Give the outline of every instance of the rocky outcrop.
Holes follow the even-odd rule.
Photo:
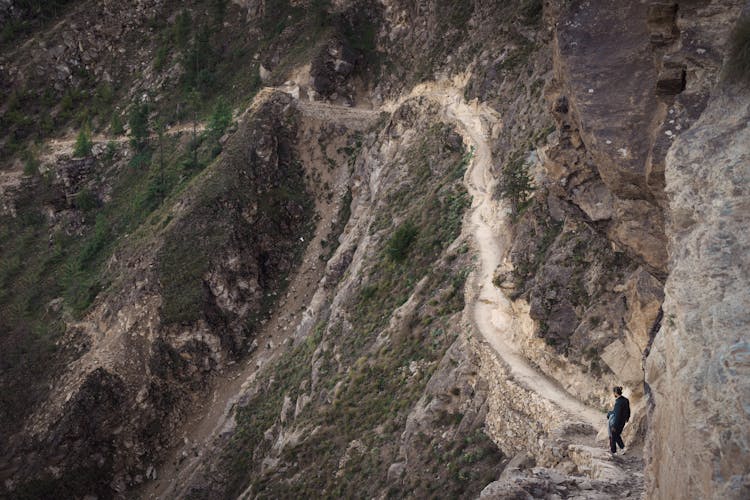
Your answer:
[[[458,251],[461,214],[469,205],[462,183],[464,150],[460,137],[449,124],[441,123],[438,104],[425,96],[407,100],[361,138],[361,148],[352,159],[352,173],[346,177],[351,191],[351,214],[314,296],[321,298],[294,330],[294,345],[248,382],[222,433],[217,433],[198,467],[186,470],[170,491],[175,496],[189,494],[200,497],[269,495],[274,497],[327,495],[330,491],[341,496],[413,495],[420,497],[446,492],[450,497],[476,493],[494,477],[504,456],[483,431],[488,409],[489,386],[477,372],[478,355],[470,335],[462,327],[464,269],[470,253]],[[408,260],[392,260],[388,250],[400,228],[410,226],[418,233],[408,245]],[[327,112],[348,109],[329,106]]]
[[[577,168],[558,155],[552,156],[567,165],[565,176],[575,183],[573,201],[594,221],[609,221],[608,237],[623,246],[658,274],[666,271],[666,255],[662,219],[657,201],[663,181],[649,167],[653,146],[653,127],[663,117],[662,104],[655,91],[657,77],[653,62],[654,54],[649,36],[648,5],[636,2],[625,3],[612,1],[594,4],[574,3],[563,9],[557,26],[555,44],[555,72],[558,115],[570,130],[571,145],[577,150]],[[568,176],[576,170],[578,175],[573,180]]]
[[[747,287],[750,249],[746,228],[750,222],[750,149],[750,127],[750,95],[746,89],[723,84],[714,92],[705,111],[690,129],[676,140],[666,159],[667,192],[669,199],[670,274],[666,282],[663,321],[648,358],[646,380],[651,392],[652,409],[650,415],[646,454],[649,497],[657,499],[682,498],[747,498],[750,494],[750,439],[748,397],[750,390],[750,347],[747,334],[750,329],[747,308],[750,298]]]
[[[343,97],[348,104],[353,104],[353,89],[346,87],[347,79],[353,72],[357,63],[361,58],[342,37],[337,37],[330,40],[313,59],[310,70],[311,86],[321,97],[337,100],[339,96]]]
[[[53,26],[44,36],[46,40],[28,49],[23,58],[16,58],[17,53],[4,54],[3,60],[3,84],[31,90],[41,86],[42,81],[60,93],[70,86],[75,85],[88,78],[89,72],[99,80],[108,81],[119,71],[112,62],[124,43],[138,31],[148,19],[162,11],[163,2],[159,0],[145,0],[134,6],[111,1],[98,2],[93,6],[97,14],[91,19],[77,11],[80,21]],[[130,62],[135,66],[143,61],[139,59]],[[71,6],[73,10],[77,10],[77,6]]]

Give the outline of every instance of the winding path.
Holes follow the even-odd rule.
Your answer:
[[[494,273],[501,263],[508,240],[504,236],[508,234],[505,209],[493,198],[495,183],[492,174],[492,156],[489,139],[494,128],[502,126],[502,119],[495,110],[483,104],[465,102],[461,83],[443,81],[423,83],[416,87],[410,95],[383,108],[391,111],[399,104],[411,98],[422,96],[435,100],[441,105],[446,119],[454,124],[468,146],[474,149],[473,159],[465,175],[464,182],[473,201],[469,221],[470,227],[464,229],[475,239],[480,265],[467,282],[477,293],[470,295],[475,298],[466,305],[471,308],[471,316],[477,328],[488,343],[497,353],[517,382],[529,390],[552,402],[574,418],[590,425],[597,431],[604,426],[605,421],[601,412],[586,405],[571,395],[557,383],[533,367],[509,340],[509,330],[515,326],[514,315],[509,301],[493,283]]]

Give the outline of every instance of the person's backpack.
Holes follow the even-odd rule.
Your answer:
[[[629,401],[626,400],[626,402],[623,413],[624,417],[624,422],[628,422],[630,417]]]

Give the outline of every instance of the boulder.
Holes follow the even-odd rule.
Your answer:
[[[614,214],[614,198],[609,190],[601,180],[596,180],[573,189],[572,200],[592,221],[597,221],[610,219]]]

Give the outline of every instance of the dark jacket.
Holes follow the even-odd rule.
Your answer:
[[[614,419],[612,426],[619,432],[621,432],[625,424],[629,420],[630,414],[629,401],[625,396],[620,396],[615,400],[615,404],[613,409],[610,413],[614,415]]]

